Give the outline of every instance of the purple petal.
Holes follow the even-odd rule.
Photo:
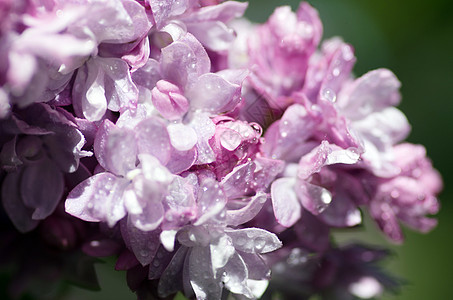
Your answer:
[[[167,129],[170,139],[171,144],[176,150],[181,151],[188,151],[192,149],[196,145],[198,141],[198,137],[196,132],[191,126],[185,125],[181,123],[168,124]]]
[[[253,299],[254,297],[249,287],[247,286],[248,272],[247,266],[242,258],[239,254],[235,253],[231,259],[228,262],[225,267],[222,279],[226,288],[231,292],[235,294],[243,295],[248,298]]]
[[[379,201],[373,201],[370,206],[370,212],[371,216],[375,219],[379,227],[393,242],[398,243],[403,243],[404,237],[394,212],[388,203],[383,202]]]
[[[235,248],[240,251],[248,253],[266,253],[274,251],[282,247],[282,243],[275,234],[269,232],[265,230],[258,228],[246,228],[248,229],[228,230],[224,231],[231,237]]]
[[[313,135],[319,126],[322,120],[320,117],[307,110],[305,106],[299,104],[295,104],[287,108],[281,119],[273,124],[271,126],[266,132],[265,137],[266,142],[263,146],[263,150],[268,157],[290,161],[295,161],[299,160],[301,156],[305,154],[313,148],[313,143],[308,141],[309,137]]]
[[[291,178],[281,178],[274,181],[271,186],[271,194],[274,213],[277,221],[282,225],[286,227],[290,227],[300,218],[301,214],[301,205],[297,196],[294,190],[295,179]]]
[[[233,169],[229,174],[224,177],[222,181],[222,185],[227,196],[229,198],[241,197],[242,195],[246,195],[250,190],[250,186],[253,179],[254,172],[256,167],[254,163],[250,161],[244,164],[238,166]]]
[[[138,261],[144,266],[149,265],[154,258],[157,252],[160,245],[159,236],[160,230],[151,231],[145,232],[138,229],[129,222],[127,222],[127,226],[128,234],[128,245],[135,255]]]
[[[24,168],[21,181],[20,188],[21,195],[25,205],[30,208],[35,209],[32,218],[36,220],[41,220],[52,214],[61,199],[63,195],[64,183],[63,173],[59,169],[51,160],[42,160],[41,162],[34,164],[30,164]]]
[[[200,76],[187,92],[187,97],[189,98],[192,107],[205,110],[216,114],[230,110],[234,108],[238,104],[240,97],[241,86],[236,84],[230,83],[219,75],[212,73],[208,73]]]
[[[335,227],[350,227],[358,225],[362,222],[362,216],[360,211],[354,203],[350,200],[348,196],[337,193],[332,200],[329,206],[321,213],[317,217],[325,223],[330,226]]]
[[[194,83],[199,76],[210,71],[210,61],[206,52],[200,43],[191,35],[187,33],[186,37],[172,43],[168,46],[162,49],[161,62],[161,72],[165,79],[181,87],[185,87]]]
[[[176,120],[182,118],[184,114],[188,111],[189,103],[185,96],[182,93],[179,87],[167,81],[163,80],[159,80],[156,85],[152,90],[152,101],[155,107],[159,112],[164,117],[169,120]]]
[[[248,271],[248,279],[257,280],[266,280],[270,279],[270,275],[271,271],[270,271],[269,267],[260,255],[252,253],[249,253],[241,252],[240,255],[242,259],[245,263],[247,267]]]
[[[167,1],[157,0],[150,0],[149,2],[157,27],[161,28],[164,24],[170,17],[179,15],[185,12],[189,4],[187,0],[171,0]]]
[[[302,180],[298,180],[295,186],[296,193],[302,204],[304,209],[306,209],[312,213],[312,214],[317,215],[324,211],[330,204],[332,200],[332,194],[326,189],[322,187],[315,185],[309,183]]]
[[[161,223],[163,219],[165,212],[162,203],[160,203],[155,201],[151,201],[143,207],[141,212],[137,214],[131,213],[129,209],[129,216],[128,214],[129,220],[132,224],[136,227],[141,230],[146,231],[151,231],[156,229]]]
[[[219,280],[214,277],[211,266],[211,254],[208,247],[194,247],[190,253],[189,262],[189,276],[191,285],[198,299],[220,299],[221,297],[222,288]]]
[[[282,173],[285,167],[285,162],[281,160],[267,158],[265,157],[256,157],[255,159],[256,169],[254,173],[254,179],[260,189],[266,190],[279,174]]]
[[[126,108],[135,107],[138,100],[138,90],[132,80],[127,63],[120,59],[116,58],[106,58],[96,57],[96,63],[105,73],[105,79],[104,84],[105,94],[108,104],[108,109],[115,111],[123,110]]]
[[[170,140],[165,124],[156,117],[151,117],[142,121],[135,127],[138,150],[138,153],[143,153],[150,154],[158,158],[161,163],[165,164],[169,161],[171,150]]]
[[[339,95],[338,103],[345,112],[347,112],[348,117],[354,120],[363,118],[370,114],[371,112],[378,111],[390,106],[396,106],[400,101],[401,95],[400,97],[399,89],[401,84],[391,71],[384,69],[378,69],[367,73],[355,81],[352,86],[348,88],[345,95]]]
[[[190,125],[197,133],[198,138],[197,149],[197,164],[206,164],[215,161],[215,154],[210,145],[209,144],[209,140],[214,136],[215,132],[215,126],[214,122],[210,119],[208,114],[204,113],[195,113],[195,115],[191,121]]]
[[[160,73],[160,63],[153,59],[149,59],[145,65],[134,72],[131,76],[133,81],[137,86],[141,86],[151,90],[155,87],[157,82],[162,79],[162,75]]]
[[[302,179],[306,179],[310,176],[315,173],[319,173],[321,169],[325,166],[336,164],[355,164],[359,160],[360,156],[357,149],[353,148],[347,149],[343,149],[339,147],[334,144],[330,144],[326,141],[322,141],[321,145],[320,145],[314,149],[309,153],[302,157],[299,162],[298,177]]]
[[[138,265],[139,263],[134,254],[128,250],[126,248],[119,256],[115,265],[115,270],[119,271],[122,270],[127,270],[132,268]]]
[[[241,17],[244,13],[249,3],[243,3],[235,1],[228,1],[215,5],[206,6],[197,10],[192,13],[180,18],[186,22],[200,22],[208,20],[214,20],[226,23],[230,21],[235,18]]]
[[[189,169],[195,162],[197,158],[197,152],[195,148],[190,149],[192,150],[184,151],[179,151],[175,149],[172,149],[170,158],[167,164],[166,165],[167,169],[174,174],[178,174],[184,171]]]
[[[170,267],[170,262],[174,256],[176,256],[181,248],[183,248],[188,249],[184,247],[179,248],[176,253],[171,253],[165,250],[165,248],[161,245],[158,249],[154,259],[153,258],[153,262],[149,265],[149,271],[148,278],[151,280],[156,279],[160,279],[164,278],[163,272],[166,270],[167,266]],[[174,282],[175,275],[170,273],[170,275]],[[183,259],[185,255],[185,253],[184,252]],[[161,283],[159,281],[159,287]],[[160,292],[160,286],[159,288],[159,294]]]
[[[107,109],[107,99],[105,95],[104,79],[105,75],[104,71],[95,63],[93,59],[90,59],[85,65],[78,69],[73,88],[73,95],[72,93],[74,109],[79,116],[83,116],[90,121],[98,121],[103,117]]]
[[[316,217],[311,214],[303,209],[301,218],[299,222],[294,225],[294,231],[296,232],[298,239],[297,243],[301,243],[304,248],[311,249],[318,252],[322,252],[327,250],[330,245],[330,235],[329,237],[330,230],[328,225],[322,222]]]
[[[197,226],[202,224],[215,217],[222,212],[225,206],[226,202],[226,197],[218,182],[210,178],[205,178],[200,184],[200,189],[198,193],[198,197],[197,202],[199,210],[199,215],[198,220],[193,224]]]
[[[10,218],[14,225],[20,232],[25,233],[30,231],[37,227],[39,223],[36,219],[32,219],[33,209],[26,207],[22,201],[20,194],[20,179],[21,175],[19,171],[7,174],[5,178],[2,185],[2,203],[5,210],[9,218]]]
[[[186,258],[188,252],[188,248],[181,246],[176,252],[160,277],[158,285],[158,293],[160,297],[166,297],[179,291],[181,282],[177,279],[179,274],[182,278],[182,270],[184,266],[184,262]],[[151,280],[154,276],[150,278]]]
[[[74,188],[69,194],[66,200],[65,206],[66,212],[85,221],[94,222],[106,221],[112,227],[121,219],[126,215],[126,211],[124,207],[122,197],[124,190],[128,183],[128,181],[109,173],[99,173],[84,181]]]
[[[227,204],[228,208],[234,206],[234,209],[227,209],[226,217],[227,219],[226,221],[228,225],[233,226],[237,226],[245,223],[253,219],[259,212],[262,208],[267,199],[267,194],[263,193],[257,193],[255,196],[245,199],[249,201],[240,201],[240,200],[233,202],[230,200]]]
[[[127,172],[135,168],[137,159],[137,148],[134,131],[124,128],[119,128],[109,120],[105,120],[100,127],[97,132],[94,144],[94,150],[97,160],[105,169],[115,174],[125,176]]]
[[[188,219],[193,219],[196,215],[196,204],[194,192],[194,187],[190,181],[186,178],[181,177],[177,176],[170,185],[168,195],[165,197],[166,215],[165,219],[166,223],[165,229],[170,229],[169,224],[175,226],[179,226]]]

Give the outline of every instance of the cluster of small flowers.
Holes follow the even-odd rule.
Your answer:
[[[266,23],[258,26],[241,18],[248,4],[234,1],[199,0],[0,0],[0,123],[1,197],[5,214],[21,233],[40,231],[40,239],[61,249],[78,249],[91,256],[118,255],[117,270],[128,270],[128,285],[141,297],[149,293],[163,299],[181,291],[189,298],[220,299],[228,292],[238,299],[260,299],[269,284],[271,267],[275,276],[268,290],[279,289],[283,298],[328,292],[327,299],[372,298],[394,283],[374,266],[387,252],[358,245],[337,248],[330,240],[331,229],[353,227],[362,223],[362,212],[367,211],[383,232],[396,243],[404,240],[399,222],[425,233],[434,227],[437,221],[425,216],[438,212],[437,194],[441,188],[441,179],[428,160],[423,146],[403,143],[410,130],[406,117],[398,110],[400,82],[390,71],[381,68],[354,79],[351,71],[356,60],[352,47],[336,37],[320,44],[323,27],[315,9],[303,2],[295,13],[288,7],[278,7]],[[299,290],[282,286],[286,281]]]

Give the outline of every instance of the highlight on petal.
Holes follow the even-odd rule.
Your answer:
[[[121,219],[126,215],[126,210],[124,206],[122,197],[124,190],[128,184],[127,180],[119,178],[112,174],[106,173],[99,173],[82,182],[71,191],[68,196],[65,203],[65,208],[66,212],[85,221],[96,222],[105,221],[112,227]]]
[[[266,253],[274,251],[282,246],[282,242],[278,239],[276,235],[263,229],[257,228],[245,228],[247,229],[227,230],[225,231],[231,238],[235,248],[238,250],[248,253]]]
[[[301,205],[297,196],[296,192],[294,190],[294,186],[297,181],[293,178],[279,178],[272,183],[271,188],[271,195],[274,213],[276,220],[282,225],[286,227],[290,227],[301,218]]]

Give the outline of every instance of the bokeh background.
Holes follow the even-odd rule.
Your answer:
[[[407,116],[413,129],[408,141],[425,145],[434,165],[442,173],[445,187],[440,199],[442,205],[441,212],[436,216],[440,223],[435,230],[426,235],[416,233],[406,230],[406,241],[402,246],[391,245],[375,228],[372,222],[367,221],[364,227],[348,233],[340,232],[335,236],[340,244],[350,239],[388,246],[394,253],[384,266],[398,276],[405,279],[406,283],[398,295],[385,295],[383,299],[420,300],[444,300],[453,299],[453,243],[452,239],[453,219],[453,187],[450,183],[453,179],[453,128],[453,0],[416,1],[408,0],[393,1],[389,0],[311,0],[310,3],[318,10],[324,25],[324,38],[339,36],[355,47],[357,60],[354,72],[359,76],[370,70],[383,67],[391,69],[401,81],[403,100],[400,108]],[[113,260],[97,266],[101,288],[101,292],[91,292],[71,286],[64,300],[87,299],[136,299],[126,286],[124,272],[113,272]],[[296,0],[250,0],[247,17],[256,22],[264,22],[277,5],[291,5],[295,10],[300,2]]]

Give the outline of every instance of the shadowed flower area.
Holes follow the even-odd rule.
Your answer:
[[[14,299],[71,297],[66,282],[92,289],[100,288],[93,264],[111,257],[117,271],[125,271],[127,288],[139,299],[378,299],[399,291],[403,281],[380,267],[391,251],[359,242],[344,243],[337,240],[337,232],[353,232],[373,224],[391,244],[405,243],[404,226],[426,234],[438,224],[432,216],[439,211],[438,195],[444,186],[441,177],[427,156],[425,146],[405,141],[412,128],[401,109],[400,80],[388,69],[380,68],[357,75],[352,71],[357,60],[353,46],[339,37],[323,38],[324,27],[316,8],[304,1],[293,10],[290,6],[277,7],[265,22],[257,25],[243,17],[249,3],[234,1],[178,0],[19,0],[0,0],[0,176],[2,211],[2,267],[8,276],[6,296]]]

